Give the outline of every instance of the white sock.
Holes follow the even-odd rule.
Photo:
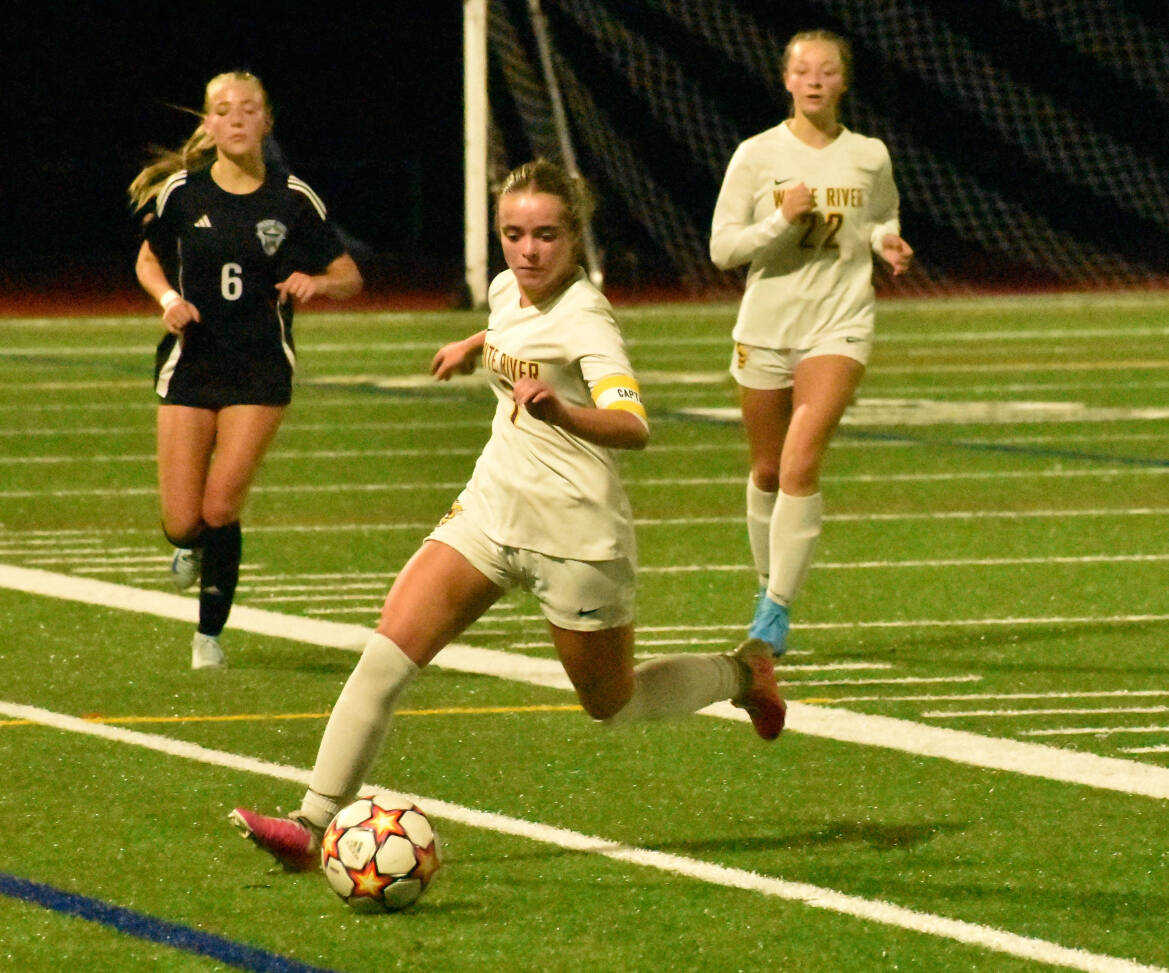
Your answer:
[[[339,809],[351,802],[360,787],[384,740],[400,696],[420,670],[393,641],[376,632],[370,636],[360,659],[343,688],[326,726],[301,810],[307,819],[323,829]]]
[[[783,605],[790,605],[801,587],[811,564],[820,533],[823,514],[822,496],[819,492],[805,497],[791,496],[781,491],[770,521],[770,561],[767,588],[768,596]]]
[[[610,726],[620,726],[636,722],[674,718],[689,715],[715,702],[736,697],[741,692],[742,668],[736,660],[725,654],[678,654],[649,659],[635,667],[635,686],[633,695],[622,710],[602,722]]]
[[[749,476],[746,493],[747,528],[749,544],[760,586],[767,586],[770,569],[770,529],[773,511],[779,495],[778,491],[774,492],[766,492],[757,487]]]

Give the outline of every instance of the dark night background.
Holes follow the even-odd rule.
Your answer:
[[[10,301],[26,291],[66,287],[80,295],[133,290],[137,234],[125,190],[155,144],[174,148],[193,130],[197,119],[171,106],[200,109],[205,82],[219,72],[241,67],[255,72],[267,86],[276,114],[275,136],[291,167],[324,197],[336,222],[372,254],[363,264],[372,285],[395,289],[452,291],[462,277],[462,9],[450,1],[430,4],[387,3],[370,11],[321,5],[117,4],[61,4],[9,6],[0,18],[5,50],[0,59],[6,115],[0,177],[0,296]]]
[[[903,2],[804,0],[601,0],[589,3],[545,0],[556,48],[581,166],[601,197],[594,229],[606,252],[606,281],[615,288],[687,290],[734,283],[715,274],[705,251],[710,215],[726,161],[737,141],[782,119],[787,99],[775,69],[783,42],[796,30],[823,25],[852,38],[857,79],[841,110],[846,125],[886,140],[895,162],[905,235],[919,252],[912,273],[889,283],[907,293],[950,293],[973,289],[1165,286],[1169,232],[1169,33],[1165,0],[1082,0],[1021,4],[1015,0],[916,0]],[[206,80],[227,69],[246,68],[263,79],[275,107],[275,137],[292,170],[321,193],[367,278],[367,300],[410,291],[447,304],[458,300],[463,276],[462,4],[452,0],[421,4],[393,0],[379,5],[64,3],[7,7],[0,15],[3,146],[0,162],[0,303],[11,308],[30,295],[49,294],[85,307],[113,293],[146,303],[132,275],[138,235],[124,191],[155,145],[176,147],[197,122],[177,106],[200,110]],[[510,166],[554,146],[524,0],[492,0],[492,100],[500,153]],[[769,54],[747,71],[740,37],[754,32]],[[672,61],[655,68],[653,51],[664,40]]]

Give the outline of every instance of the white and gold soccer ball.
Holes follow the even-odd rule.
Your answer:
[[[377,791],[363,796],[337,813],[325,832],[322,841],[322,866],[329,885],[351,907],[364,912],[397,911],[413,904],[429,886],[440,866],[440,852],[438,838],[427,815],[408,798],[388,791]]]

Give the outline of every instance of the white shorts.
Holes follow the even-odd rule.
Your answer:
[[[729,372],[739,385],[752,389],[773,390],[790,388],[794,382],[794,373],[800,362],[806,359],[828,355],[841,355],[856,360],[862,365],[867,365],[872,346],[872,336],[848,334],[830,338],[808,349],[778,349],[735,343]]]
[[[630,624],[634,621],[636,569],[630,558],[601,561],[584,561],[553,557],[529,550],[500,545],[490,539],[457,503],[426,539],[440,541],[458,552],[474,567],[495,584],[504,589],[520,587],[536,596],[546,620],[561,628],[579,631],[598,631]]]

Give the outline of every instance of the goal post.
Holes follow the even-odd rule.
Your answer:
[[[903,234],[917,252],[911,272],[893,279],[877,260],[877,285],[891,293],[940,293],[989,288],[1105,288],[1164,286],[1169,282],[1169,142],[1147,134],[1169,130],[1169,37],[1153,0],[998,0],[992,19],[956,0],[810,0],[778,5],[762,0],[463,0],[468,32],[475,28],[475,58],[467,61],[468,151],[468,281],[473,293],[471,250],[488,240],[489,210],[481,195],[494,172],[542,154],[582,173],[596,192],[595,249],[610,289],[667,286],[705,295],[740,287],[742,275],[717,271],[709,257],[710,220],[727,163],[739,142],[784,120],[790,107],[781,67],[786,40],[799,31],[818,26],[838,32],[852,44],[854,77],[841,106],[841,121],[851,130],[881,139],[889,148],[900,193]],[[1132,92],[1143,124],[1133,125],[1114,107],[1116,90]],[[485,260],[475,259],[473,272],[486,276]]]
[[[492,118],[489,94],[489,64],[490,0],[464,0],[464,229],[465,285],[471,307],[482,308],[486,303],[489,273],[488,245],[491,228],[489,183],[491,176],[492,147],[491,142]],[[527,0],[529,27],[534,36],[547,110],[555,136],[554,147],[533,139],[536,152],[557,159],[572,176],[581,176],[554,59],[554,49],[540,0]],[[599,288],[603,283],[603,269],[591,224],[582,229],[582,246],[584,261],[590,280]]]
[[[570,175],[576,177],[580,175],[558,79],[552,57],[552,48],[547,22],[542,9],[540,0],[528,0],[528,6],[535,35],[545,84],[548,94],[562,162]],[[587,271],[593,284],[599,288],[603,285],[603,274],[590,222],[583,227],[582,244]]]
[[[489,0],[463,0],[464,20],[463,43],[464,61],[464,277],[470,308],[480,309],[486,306],[488,289],[488,249],[489,231],[488,166],[489,129],[487,16]]]

